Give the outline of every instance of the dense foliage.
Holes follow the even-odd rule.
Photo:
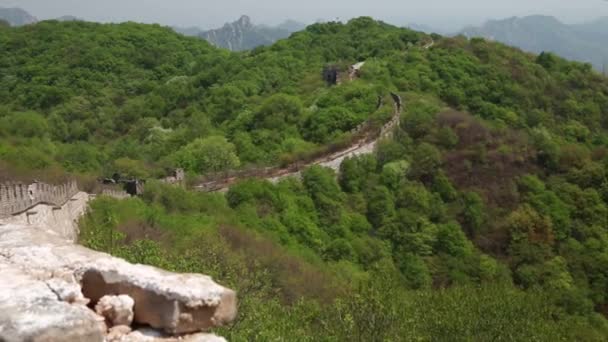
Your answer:
[[[150,264],[180,272],[203,272],[239,292],[239,316],[234,324],[216,332],[234,341],[300,340],[304,341],[467,340],[520,340],[561,341],[574,340],[601,341],[608,332],[605,320],[588,308],[575,313],[555,302],[557,297],[539,287],[524,291],[512,285],[507,270],[494,259],[477,251],[454,223],[437,227],[435,240],[426,253],[410,252],[396,260],[391,255],[391,241],[367,235],[366,230],[353,231],[348,227],[342,227],[346,236],[333,241],[327,237],[339,233],[318,228],[320,218],[308,221],[323,196],[318,185],[340,186],[325,170],[310,170],[307,186],[293,180],[274,186],[264,183],[247,183],[227,198],[220,195],[195,193],[151,183],[142,199],[116,200],[101,198],[92,203],[92,209],[82,222],[81,242],[92,248],[104,250],[133,262]],[[429,244],[428,232],[411,233],[413,244],[403,249],[412,250]],[[431,284],[434,278],[452,281],[451,286],[438,289]],[[285,203],[284,214],[278,213],[279,199]],[[364,217],[359,217],[360,224],[370,226]],[[333,203],[344,211],[350,211],[341,203]],[[264,196],[255,206],[255,197]]]
[[[386,119],[391,104],[387,101],[383,108],[377,109],[378,96],[388,97],[388,92],[373,82],[356,81],[342,87],[326,88],[321,72],[325,63],[339,59],[355,63],[360,55],[323,57],[320,43],[312,41],[313,32],[301,32],[295,39],[273,47],[240,54],[217,49],[198,39],[184,37],[160,26],[135,24],[105,25],[82,22],[48,22],[20,28],[0,28],[0,71],[0,138],[2,142],[1,157],[6,163],[19,170],[58,168],[71,172],[111,174],[116,171],[128,172],[114,160],[123,160],[146,168],[148,175],[163,174],[162,168],[184,167],[196,175],[216,170],[218,165],[210,165],[188,152],[194,148],[217,146],[203,143],[201,138],[223,143],[224,147],[236,153],[236,158],[220,167],[255,164],[274,164],[293,155],[308,153],[333,141],[342,139],[352,129],[369,118]],[[402,47],[418,35],[412,34],[399,40]],[[311,48],[318,49],[314,54],[302,53]],[[302,43],[311,47],[300,50]]]
[[[0,78],[0,157],[8,166],[29,169],[59,167],[69,171],[96,173],[117,171],[154,175],[161,167],[182,166],[192,173],[210,173],[256,164],[273,164],[345,138],[349,130],[365,120],[380,122],[390,116],[389,91],[401,93],[406,109],[392,138],[379,142],[375,153],[344,161],[339,174],[316,166],[303,171],[302,180],[290,179],[277,183],[243,179],[224,195],[196,193],[149,182],[142,198],[120,201],[100,198],[82,223],[82,243],[132,260],[180,271],[207,273],[240,292],[240,319],[220,333],[232,340],[462,340],[606,340],[608,336],[608,130],[608,80],[594,72],[589,65],[568,62],[547,53],[535,57],[499,44],[477,39],[431,37],[361,17],[346,24],[317,24],[269,47],[238,54],[213,49],[203,42],[181,37],[159,27],[133,24],[111,25],[47,22],[21,29],[1,28]],[[365,60],[360,79],[329,88],[322,80],[321,71],[326,64],[346,65]],[[384,107],[376,109],[377,97],[384,98]]]

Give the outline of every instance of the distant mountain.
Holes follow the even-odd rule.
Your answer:
[[[530,52],[539,53],[545,51],[554,53],[568,59],[590,63],[598,70],[602,70],[604,65],[608,60],[608,18],[603,18],[596,21],[584,24],[572,25],[565,24],[553,17],[536,15],[520,18],[516,17],[500,20],[489,21],[480,27],[467,27],[460,33],[468,37],[481,37],[514,46]]]
[[[21,26],[35,23],[39,20],[24,10],[20,8],[0,8],[0,20],[6,21],[12,26]]]
[[[573,25],[576,29],[583,32],[594,33],[604,35],[608,35],[608,17],[603,17],[593,21],[577,25]]]
[[[198,36],[217,46],[235,51],[239,51],[251,49],[260,46],[270,45],[280,39],[289,37],[292,33],[303,29],[306,25],[293,21],[287,21],[275,27],[253,24],[251,20],[248,16],[243,16],[238,20],[231,23],[227,23],[221,28],[207,31],[199,33]]]

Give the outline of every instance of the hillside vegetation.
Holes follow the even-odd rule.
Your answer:
[[[254,165],[273,165],[348,138],[348,132],[365,120],[381,123],[391,115],[389,100],[377,110],[377,97],[386,98],[390,91],[401,94],[406,108],[394,137],[380,142],[375,153],[345,161],[338,175],[319,166],[305,170],[301,180],[288,179],[275,184],[260,180],[243,180],[224,194],[202,194],[149,181],[141,198],[118,201],[100,197],[81,223],[81,242],[92,248],[175,271],[204,273],[239,291],[240,305],[238,322],[218,333],[233,341],[268,340],[328,341],[471,340],[605,341],[608,337],[608,130],[608,80],[594,72],[590,65],[565,61],[551,54],[531,55],[500,44],[478,39],[432,37],[362,17],[346,23],[315,24],[271,46],[233,54],[155,26],[132,24],[110,25],[46,22],[27,27],[0,29],[0,68],[0,156],[7,174],[35,170],[95,174],[121,172],[150,178],[173,166],[184,166],[192,176]],[[360,79],[329,87],[321,78],[323,67],[329,64],[343,66],[366,60]]]
[[[283,158],[311,151],[327,143],[345,138],[344,134],[372,116],[381,120],[390,117],[390,105],[376,111],[377,96],[389,96],[387,91],[369,82],[354,82],[342,87],[326,88],[320,74],[326,60],[354,61],[368,56],[353,51],[346,56],[309,55],[290,46],[304,44],[320,51],[324,46],[310,40],[311,33],[302,33],[292,42],[243,54],[222,51],[194,38],[183,37],[165,28],[135,24],[105,25],[81,22],[44,22],[37,25],[16,29],[0,29],[0,65],[4,75],[0,82],[0,98],[2,118],[3,160],[12,166],[30,169],[61,168],[70,172],[109,173],[115,169],[127,174],[135,169],[147,170],[143,176],[160,172],[162,168],[179,166],[197,174],[250,164],[275,164]],[[221,147],[225,160],[206,163],[207,155]],[[417,34],[397,39],[402,48]],[[387,40],[398,35],[398,31],[387,36]],[[314,131],[307,129],[313,123],[317,126]]]

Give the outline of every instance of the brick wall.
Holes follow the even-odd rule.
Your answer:
[[[21,213],[38,204],[47,204],[53,206],[61,206],[79,192],[77,185],[75,181],[70,181],[64,184],[56,186],[38,182],[30,184],[16,183],[8,183],[0,184],[0,218],[7,217]]]

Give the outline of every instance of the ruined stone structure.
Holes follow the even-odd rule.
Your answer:
[[[101,191],[101,195],[110,197],[118,199],[123,199],[131,197],[131,195],[124,190],[116,188],[110,187],[103,187]]]
[[[349,66],[347,70],[341,70],[340,66],[335,64],[330,64],[326,65],[323,69],[322,76],[323,80],[330,86],[340,85],[342,83],[346,81],[352,81],[360,77],[362,68],[365,64],[365,60]]]
[[[232,321],[236,314],[236,296],[233,291],[215,283],[210,277],[196,274],[176,274],[148,266],[131,264],[121,259],[73,244],[78,234],[76,221],[86,210],[90,195],[78,191],[75,181],[59,186],[36,183],[30,185],[16,184],[2,184],[2,215],[0,222],[0,341],[14,342],[21,341],[173,341],[226,342],[221,338],[203,331]],[[133,331],[130,322],[146,328]],[[125,196],[125,193],[105,193],[115,197]]]
[[[340,75],[339,67],[336,65],[326,65],[323,70],[322,75],[324,81],[330,86],[339,84],[339,73]]]
[[[244,170],[229,175],[221,179],[212,181],[206,182],[195,187],[197,190],[207,192],[225,192],[233,184],[244,178],[253,178],[266,179],[272,182],[276,182],[287,177],[300,177],[302,169],[314,165],[318,165],[330,168],[338,172],[342,163],[347,158],[351,158],[360,155],[373,153],[378,141],[389,136],[393,133],[395,127],[399,125],[403,107],[401,97],[397,94],[391,92],[391,96],[394,102],[393,115],[391,119],[374,135],[366,134],[362,134],[368,128],[369,122],[366,122],[360,125],[351,132],[357,139],[341,150],[324,155],[306,163],[301,163],[297,162],[285,167],[267,168],[252,170]],[[377,103],[381,106],[381,100]]]
[[[23,212],[36,205],[42,203],[57,207],[61,206],[74,196],[78,192],[77,183],[73,181],[62,185],[56,186],[38,182],[28,185],[20,183],[12,183],[0,184],[0,218],[8,217]]]
[[[365,64],[364,60],[363,62],[359,62],[355,64],[350,66],[348,72],[350,82],[361,76],[361,70],[362,68]]]
[[[173,170],[172,174],[169,176],[161,180],[163,182],[168,184],[184,186],[185,184],[185,173],[184,169],[178,168],[174,170]]]

